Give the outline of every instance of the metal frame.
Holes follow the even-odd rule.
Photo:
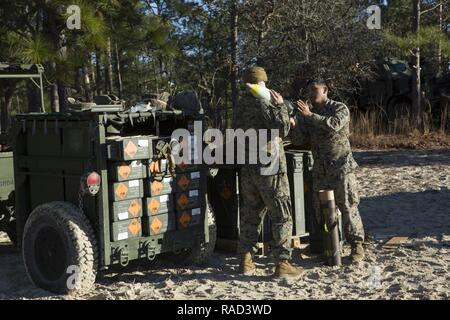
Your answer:
[[[40,91],[41,101],[41,111],[44,112],[44,103],[43,82],[42,75],[44,71],[44,67],[40,64],[24,65],[8,64],[14,66],[19,66],[24,70],[22,74],[20,71],[13,70],[15,71],[0,70],[0,79],[29,79],[38,87]],[[36,67],[37,73],[27,73],[24,69],[29,68],[30,70],[34,68],[32,67]],[[39,84],[34,81],[34,78],[39,78]]]

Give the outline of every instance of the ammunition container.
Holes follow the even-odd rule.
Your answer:
[[[143,180],[131,180],[127,181],[117,182],[112,184],[110,192],[110,196],[113,201],[119,201],[138,198],[143,198]]]
[[[199,208],[187,209],[188,210],[178,211],[176,212],[177,226],[177,230],[182,230],[187,228],[191,226],[200,224],[203,218],[202,210],[199,206]]]
[[[173,197],[172,195],[159,195],[161,196],[150,197],[145,199],[144,217],[145,216],[149,216],[156,215],[169,212],[174,210]]]
[[[190,172],[180,173],[176,175],[176,185],[175,187],[177,192],[181,192],[185,191],[189,189],[199,189],[201,185],[201,176],[200,171],[194,171]]]
[[[141,179],[146,178],[147,174],[146,166],[142,162],[141,160],[136,160],[134,161],[118,162],[110,163],[108,168],[109,178],[112,181],[121,181]]]
[[[173,192],[174,190],[174,178],[171,176],[166,176],[160,179],[152,178],[144,180],[145,185],[144,189],[145,193],[145,195],[151,197],[165,194],[169,194]]]
[[[142,217],[143,213],[143,206],[142,199],[135,199],[113,202],[112,202],[110,207],[112,220],[115,221],[121,221],[134,218]]]
[[[149,216],[143,218],[143,229],[144,235],[150,236],[165,233],[165,232],[175,230],[174,212],[167,212],[167,213]]]
[[[126,220],[112,223],[111,240],[114,241],[119,241],[142,236],[142,223],[141,218],[136,218],[134,219]]]
[[[107,151],[108,159],[115,160],[129,160],[146,159],[150,159],[153,155],[153,149],[152,144],[153,140],[148,136],[134,136],[130,137],[113,137],[107,138]]]
[[[199,189],[195,189],[193,190],[189,190],[185,192],[175,194],[175,206],[178,211],[182,211],[188,209],[188,208],[199,207],[202,205],[202,198]]]

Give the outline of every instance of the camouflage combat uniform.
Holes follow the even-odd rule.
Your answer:
[[[364,231],[362,221],[358,209],[359,200],[358,185],[354,171],[358,166],[352,155],[349,140],[349,132],[350,112],[345,104],[329,99],[322,109],[311,109],[313,115],[308,118],[298,115],[296,128],[290,132],[290,138],[295,145],[302,145],[310,143],[314,161],[313,174],[314,203],[316,210],[317,221],[321,222],[318,195],[318,190],[334,190],[336,204],[341,212],[345,236],[350,245],[364,241]]]
[[[277,142],[279,154],[279,168],[271,175],[261,175],[260,171],[262,164],[246,164],[242,166],[240,173],[241,180],[240,189],[241,200],[240,213],[240,241],[238,251],[242,253],[249,252],[253,253],[257,251],[256,245],[261,232],[263,219],[267,210],[271,222],[273,238],[273,244],[272,253],[277,261],[290,259],[291,255],[292,219],[288,179],[286,172],[286,161],[283,148],[282,141],[289,131],[289,117],[287,108],[284,104],[276,105],[259,100],[248,93],[244,93],[239,103],[235,119],[235,128],[244,130],[253,129],[278,129],[280,137]],[[248,148],[246,144],[246,152],[248,155]]]

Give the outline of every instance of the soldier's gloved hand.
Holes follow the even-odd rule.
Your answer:
[[[283,104],[284,102],[284,100],[282,96],[277,92],[273,90],[270,90],[272,101],[273,101],[275,105]]]

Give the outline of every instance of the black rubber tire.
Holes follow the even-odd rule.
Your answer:
[[[206,199],[206,210],[205,214],[209,215],[208,216],[209,236],[209,242],[202,245],[198,244],[192,248],[186,249],[179,253],[168,253],[164,255],[164,258],[174,263],[181,265],[205,265],[209,260],[214,251],[216,243],[217,233],[217,229],[215,219],[215,215],[212,209],[212,207],[208,199]]]
[[[30,215],[25,225],[22,246],[22,253],[27,275],[35,286],[59,294],[68,294],[89,289],[94,284],[98,268],[98,250],[94,232],[86,216],[73,204],[65,202],[51,202],[36,207]],[[78,281],[75,281],[75,270],[78,270]]]

